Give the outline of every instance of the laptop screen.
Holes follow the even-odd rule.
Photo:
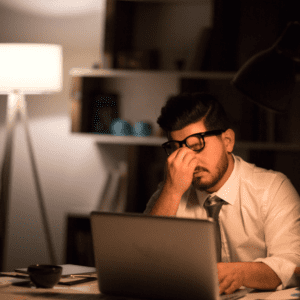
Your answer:
[[[214,237],[214,222],[207,220],[203,220],[150,216],[142,214],[128,214],[101,212],[91,212],[91,222],[95,260],[99,283],[99,289],[101,293],[112,295],[154,299],[190,299],[218,299],[218,288],[216,255]]]

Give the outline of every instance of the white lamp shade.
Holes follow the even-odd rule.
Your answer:
[[[60,45],[20,43],[10,44],[0,43],[0,94],[6,94],[16,91],[25,94],[37,94],[57,92],[61,91],[62,87],[62,48]]]

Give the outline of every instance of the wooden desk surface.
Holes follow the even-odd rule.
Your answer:
[[[88,299],[93,300],[97,299],[106,300],[137,300],[132,298],[116,297],[108,296],[104,295],[99,292],[97,280],[92,282],[90,282],[72,286],[56,285],[54,288],[50,289],[35,288],[33,284],[29,283],[25,285],[12,285],[0,287],[0,299],[11,300],[43,300],[47,299],[72,300],[83,300]],[[300,276],[300,268],[296,268],[295,273]]]
[[[87,299],[92,300],[98,299],[105,300],[137,300],[132,298],[117,297],[107,296],[100,293],[98,287],[98,281],[93,281],[72,286],[61,285],[59,284],[52,289],[36,288],[32,283],[28,283],[21,285],[11,285],[0,287],[0,299],[7,300],[46,300],[44,299],[57,300],[83,300]]]
[[[104,299],[102,300],[109,299],[99,293],[97,281],[93,281],[95,282],[82,284],[74,286],[70,286],[56,285],[53,289],[48,289],[36,288],[31,284],[20,286],[12,285],[0,288],[0,299],[15,300],[26,300],[33,299],[37,300],[48,299],[58,299],[63,300],[72,299],[77,300],[92,299]]]

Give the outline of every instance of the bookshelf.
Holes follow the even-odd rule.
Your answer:
[[[161,109],[168,97],[183,91],[196,92],[208,92],[214,94],[220,101],[231,119],[236,135],[236,142],[234,153],[248,161],[266,168],[271,168],[285,173],[300,191],[300,180],[295,168],[290,166],[299,166],[300,136],[294,128],[300,125],[296,113],[300,108],[296,100],[287,115],[274,114],[259,107],[237,91],[230,83],[235,73],[236,64],[230,71],[205,71],[198,56],[205,60],[206,43],[204,37],[212,26],[213,12],[213,1],[208,0],[196,1],[187,0],[173,1],[162,0],[150,1],[137,1],[107,0],[107,6],[103,64],[100,68],[72,68],[69,74],[78,85],[71,88],[72,114],[72,131],[74,135],[93,139],[99,146],[110,150],[114,147],[123,147],[127,153],[126,162],[128,166],[128,197],[130,201],[127,211],[141,211],[142,207],[137,203],[142,199],[147,202],[149,196],[162,176],[162,168],[165,158],[163,150],[158,147],[167,139],[162,136],[156,121]],[[89,112],[91,110],[95,94],[118,95],[120,117],[132,124],[139,121],[149,122],[153,128],[151,136],[141,137],[91,133],[87,120],[91,120]],[[136,190],[137,180],[143,177],[145,173],[152,175],[141,180],[148,182],[150,187],[142,185],[139,191]],[[300,79],[298,75],[295,98],[300,94]],[[238,53],[239,63],[242,59],[247,59],[246,55]],[[215,49],[214,54],[219,53],[223,49]],[[127,20],[127,15],[131,15],[131,20]],[[273,37],[267,37],[273,43]]]
[[[110,145],[147,146],[152,146],[159,147],[168,140],[164,137],[146,137],[124,136],[103,135],[88,133],[74,133],[73,135],[81,138],[90,138],[97,143],[110,144]],[[285,152],[289,152],[300,151],[300,143],[285,143],[263,142],[239,141],[237,141],[235,145],[235,149],[244,151],[257,150],[268,151]]]
[[[88,77],[111,78],[126,77],[132,78],[139,77],[137,78],[144,77],[156,77],[154,76],[168,77],[176,79],[184,78],[207,79],[207,80],[212,79],[217,79],[222,80],[226,79],[231,80],[235,74],[235,72],[226,72],[192,71],[171,71],[137,70],[108,69],[100,69],[78,68],[74,68],[70,70],[70,75],[76,77]]]
[[[219,89],[219,98],[223,99],[223,104],[231,116],[235,124],[238,137],[237,148],[245,149],[270,150],[281,151],[294,149],[298,149],[298,144],[293,141],[280,140],[276,140],[275,123],[281,121],[282,116],[273,114],[259,108],[255,105],[248,101],[245,97],[234,90],[230,83],[235,73],[233,72],[211,72],[189,71],[162,71],[130,70],[74,68],[70,70],[70,75],[75,78],[87,81],[92,80],[91,89],[96,86],[106,93],[112,92],[120,95],[120,99],[123,104],[126,103],[121,111],[127,119],[131,119],[131,121],[139,121],[139,112],[135,113],[134,108],[130,111],[126,108],[140,106],[144,108],[145,118],[148,117],[150,123],[155,124],[161,108],[168,97],[181,91],[183,81],[195,81],[204,90],[217,94],[215,89]],[[92,137],[96,142],[111,144],[143,145],[158,146],[165,142],[167,138],[159,136],[158,128],[154,128],[153,135],[147,137],[125,136],[116,136],[105,134],[89,133],[83,129],[78,128],[72,131],[78,135],[79,133],[86,137]],[[259,121],[265,125],[264,134],[260,133],[262,137],[251,138],[256,133],[251,133],[245,138],[244,132],[239,132],[239,127],[244,119],[246,123],[254,121],[259,112],[261,113]],[[84,103],[82,98],[73,98],[72,102],[76,112],[73,117],[72,123],[80,123],[82,118],[84,117],[82,107],[89,103]],[[163,94],[155,95],[156,103],[148,103],[154,98],[147,97],[159,82]],[[133,95],[132,91],[136,89],[136,84],[137,80],[144,95],[137,94]],[[252,122],[243,127],[252,127]],[[236,106],[235,111],[232,112],[232,106]],[[296,81],[300,82],[300,77],[298,76]],[[138,96],[145,96],[142,100]],[[252,111],[253,115],[248,116]]]

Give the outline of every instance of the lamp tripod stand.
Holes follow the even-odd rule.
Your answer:
[[[0,234],[1,242],[0,254],[1,260],[0,270],[3,270],[4,264],[4,259],[6,256],[8,240],[9,205],[10,197],[10,193],[12,178],[11,169],[12,171],[12,163],[13,139],[18,114],[25,129],[26,140],[28,145],[30,160],[32,168],[34,180],[43,226],[49,253],[51,264],[56,264],[55,253],[51,237],[49,226],[48,218],[46,213],[45,204],[38,172],[28,125],[27,118],[27,107],[24,93],[23,94],[16,91],[9,94],[8,97],[6,119],[6,125],[7,133],[4,154],[4,158],[1,173],[1,202],[0,207],[2,214],[0,222],[1,236]]]

